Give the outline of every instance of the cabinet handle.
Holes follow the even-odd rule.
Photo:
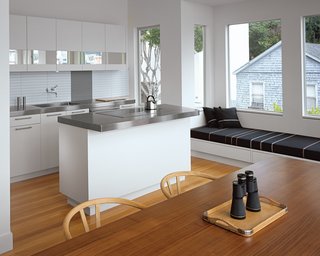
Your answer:
[[[87,111],[85,110],[81,111],[75,111],[71,112],[72,114],[79,113],[85,113]]]
[[[23,120],[31,119],[33,117],[24,117],[20,118],[15,118],[16,121]]]
[[[58,114],[48,114],[45,116],[49,117],[60,116],[63,114],[60,113]]]
[[[29,127],[15,128],[16,131],[23,130],[32,129],[32,128],[30,125]]]

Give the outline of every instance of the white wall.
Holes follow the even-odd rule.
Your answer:
[[[283,103],[284,112],[282,116],[249,113],[240,111],[239,116],[244,127],[248,127],[282,131],[320,137],[319,120],[315,120],[302,118],[302,91],[301,36],[301,17],[307,15],[320,15],[320,0],[285,0],[251,1],[252,0],[241,3],[226,5],[214,9],[215,37],[214,45],[215,49],[215,55],[214,59],[215,65],[214,71],[215,75],[214,85],[214,89],[210,97],[214,98],[214,105],[218,105],[225,106],[227,97],[226,82],[227,68],[226,57],[226,31],[227,25],[261,20],[276,19],[281,19],[282,25],[283,85],[284,94]]]
[[[181,70],[181,21],[180,0],[134,0],[136,1],[128,0],[128,47],[129,73],[130,97],[134,97],[138,100],[137,71],[138,56],[137,51],[137,28],[155,25],[160,25],[161,65],[161,81],[162,103],[179,105],[182,103]]]
[[[213,36],[214,32],[213,25],[213,8],[209,6],[200,4],[193,3],[186,1],[181,1],[181,68],[182,76],[181,80],[182,84],[182,105],[188,107],[194,107],[195,91],[194,57],[194,25],[204,25],[206,30],[205,33],[205,72],[204,81],[205,79],[204,97],[205,105],[209,106],[213,104],[213,99],[208,95],[211,95],[212,86],[214,77],[212,72],[213,68]],[[200,115],[201,116],[192,118],[191,126],[194,127],[200,126],[204,124],[204,119],[202,111]]]
[[[31,16],[35,16],[66,19],[73,20],[87,21],[116,24],[127,24],[127,0],[66,0],[40,0],[10,0],[10,13]]]
[[[182,43],[181,48],[182,66],[183,106],[194,107],[194,88],[195,84],[194,67],[194,25],[205,25],[206,29],[205,42],[206,47],[205,52],[205,67],[207,72],[205,74],[205,94],[208,94],[213,80],[213,65],[212,61],[213,57],[213,20],[213,8],[206,5],[192,3],[186,1],[182,1],[181,6],[181,41]],[[205,102],[211,103],[211,99],[205,97]]]
[[[0,184],[0,203],[1,201],[0,209],[0,253],[7,251],[12,249],[12,234],[10,228],[10,160],[9,149],[10,145],[9,138],[9,74],[8,59],[3,56],[8,56],[9,44],[9,0],[0,0],[0,32],[1,36],[0,45],[0,53],[2,57],[0,60],[0,132],[0,139],[1,143],[0,150],[0,169],[1,173]]]

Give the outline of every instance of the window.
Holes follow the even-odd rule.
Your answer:
[[[281,34],[281,24],[280,20],[270,20],[266,21],[261,21],[242,24],[230,25],[228,29],[229,69],[229,106],[236,107],[239,109],[254,109],[262,111],[282,112],[282,57]]]
[[[148,95],[153,95],[157,103],[161,104],[161,65],[160,30],[160,26],[153,26],[155,27],[142,28],[138,29],[139,51],[139,65],[138,63],[139,71],[139,77],[138,75],[139,83],[139,102],[142,103],[146,102]]]
[[[205,82],[204,78],[205,70],[205,26],[201,25],[195,25],[194,30],[194,66],[195,88],[195,107],[203,107],[204,105],[204,86]]]
[[[251,94],[250,92],[251,98],[251,104],[250,108],[255,109],[264,109],[264,86],[263,82],[251,82]]]
[[[320,116],[320,108],[319,99],[318,95],[320,95],[320,16],[309,16],[304,18],[304,85],[305,83],[304,98],[305,107],[304,111],[305,115],[311,115]]]
[[[317,95],[316,88],[316,84],[307,84],[306,86],[306,90],[307,110],[312,112],[312,111],[316,109],[317,105],[317,100],[316,93]]]

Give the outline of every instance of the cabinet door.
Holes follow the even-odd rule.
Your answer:
[[[28,71],[56,71],[56,21],[57,20],[53,19],[34,17],[27,17],[27,31],[28,57]]]
[[[104,24],[96,23],[83,22],[82,25],[82,45],[83,51],[94,51],[105,52],[105,26]]]
[[[63,20],[57,20],[57,50],[76,51],[81,51],[82,49],[82,23],[77,21]]]
[[[9,57],[10,71],[14,71],[18,72],[23,71],[27,71],[27,43],[26,16],[10,15],[10,46]]]
[[[27,17],[27,35],[28,49],[31,50],[47,50],[55,51],[56,49],[56,20],[54,19],[35,17]]]
[[[10,142],[11,176],[12,177],[26,174],[41,170],[40,169],[40,124],[34,124],[32,125],[28,125],[15,127],[11,127]]]
[[[18,49],[22,50],[26,50],[27,48],[27,39],[26,20],[26,16],[12,15],[10,15],[10,49],[14,49],[18,50]]]
[[[123,53],[127,52],[126,51],[126,33],[125,26],[121,25],[116,25],[106,24],[106,52]]]
[[[82,69],[81,61],[82,39],[82,23],[77,21],[63,20],[57,20],[57,71],[81,71]]]
[[[51,113],[41,114],[41,169],[43,170],[56,167],[59,165],[59,128],[57,118],[66,114],[66,112],[57,112]]]

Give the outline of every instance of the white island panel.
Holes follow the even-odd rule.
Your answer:
[[[127,129],[115,130],[104,132],[97,132],[63,124],[60,124],[60,166],[61,184],[60,188],[61,192],[68,196],[70,203],[79,203],[91,199],[103,197],[123,197],[132,199],[160,188],[159,184],[161,180],[166,174],[176,171],[188,171],[191,169],[190,146],[190,122],[189,117],[175,120],[132,127]]]

